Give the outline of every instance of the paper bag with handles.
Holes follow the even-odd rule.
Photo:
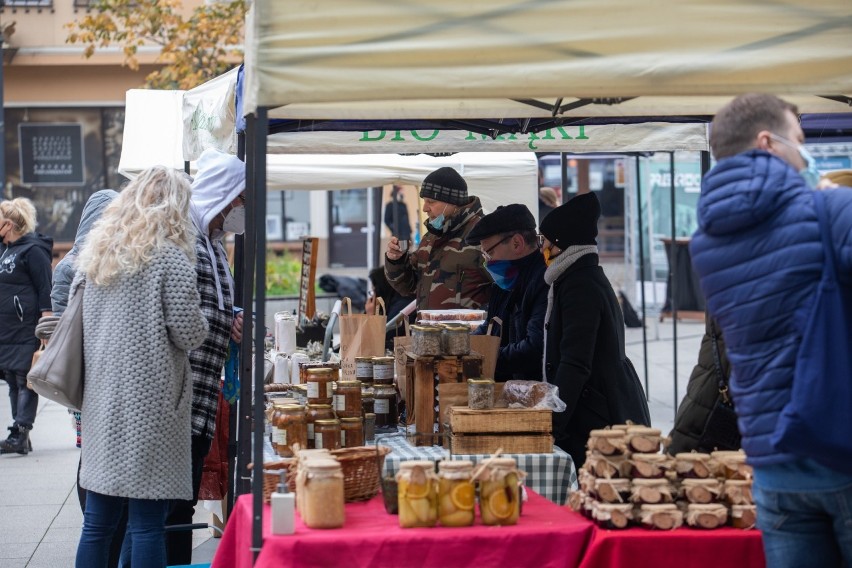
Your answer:
[[[403,318],[397,325],[397,332],[400,326],[404,327],[404,334],[394,336],[394,343],[395,375],[397,377],[398,387],[403,400],[405,400],[408,385],[405,380],[406,375],[407,357],[407,352],[410,351],[411,345],[410,326],[407,318]]]
[[[364,357],[385,356],[385,331],[387,320],[384,302],[381,298],[377,298],[375,314],[352,314],[351,299],[346,297],[343,302],[340,318],[340,324],[341,346],[340,350],[341,364],[341,380],[355,380],[355,357]]]
[[[485,335],[471,335],[470,340],[471,350],[483,355],[482,372],[482,378],[494,378],[498,354],[501,342],[503,324],[501,318],[494,317],[489,324]],[[495,322],[501,331],[499,335],[492,335],[492,332]]]

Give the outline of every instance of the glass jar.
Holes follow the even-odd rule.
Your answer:
[[[280,456],[285,457],[292,457],[294,454],[293,446],[298,445],[299,448],[307,448],[307,433],[305,407],[298,405],[286,405],[281,407],[281,411],[276,429],[279,436],[277,451]]]
[[[476,379],[472,378],[468,380],[468,406],[470,409],[481,410],[492,409],[494,405],[494,399],[495,383],[493,379]]]
[[[444,460],[439,462],[438,485],[438,519],[441,525],[448,527],[472,526],[474,522],[475,496],[475,490],[472,480],[473,462],[464,460]]]
[[[470,327],[462,325],[445,325],[442,334],[442,350],[444,354],[460,356],[470,354]]]
[[[335,363],[319,362],[315,361],[311,362],[298,361],[299,373],[299,384],[307,384],[307,372],[312,369],[329,368],[337,370],[339,369],[339,365]]]
[[[299,498],[300,506],[299,510],[302,520],[307,527],[314,529],[324,529],[339,528],[343,526],[345,521],[344,478],[340,463],[332,459],[317,458],[306,460],[301,464],[297,478],[297,494]]]
[[[362,412],[361,401],[361,382],[357,381],[340,381],[336,383],[336,387],[334,391],[334,408],[339,418],[360,418]]]
[[[483,525],[516,525],[520,512],[520,491],[521,479],[514,458],[493,458],[483,461],[475,477],[480,483],[480,509]]]
[[[711,465],[715,462],[716,476],[728,479],[747,480],[751,479],[753,473],[750,465],[746,464],[746,456],[744,451],[716,451],[711,453]]]
[[[731,526],[735,528],[746,530],[754,528],[756,524],[756,505],[732,505],[730,513]]]
[[[634,478],[663,478],[665,474],[671,467],[673,459],[664,454],[650,453],[651,454],[638,453],[634,453],[631,457],[630,461],[631,465],[631,476]]]
[[[315,422],[318,420],[326,420],[335,418],[334,412],[331,405],[314,405],[308,404],[306,410],[307,449],[315,449]]]
[[[632,493],[631,498],[632,502],[639,504],[649,504],[672,503],[674,499],[671,485],[668,480],[664,478],[660,479],[632,479]]]
[[[627,427],[626,441],[629,449],[634,452],[639,453],[655,453],[660,451],[662,438],[661,435],[661,430],[644,426],[631,425]]]
[[[675,456],[675,469],[678,477],[682,479],[705,479],[711,477],[712,473],[710,465],[710,455],[705,453],[692,452],[686,453],[677,453]]]
[[[332,383],[338,378],[338,374],[334,369],[326,368],[317,368],[315,369],[309,369],[307,373],[307,396],[309,405],[331,405],[333,401],[333,388]]]
[[[689,503],[702,504],[708,504],[718,501],[722,492],[722,485],[718,479],[714,478],[708,479],[683,479],[681,483],[681,491],[682,495]]]
[[[369,413],[375,413],[374,400],[374,390],[371,388],[363,388],[362,384],[361,396],[362,414],[364,416]]]
[[[674,504],[646,504],[640,506],[639,513],[639,518],[640,522],[645,528],[663,530],[672,530],[680,527],[683,523],[683,512]]]
[[[590,449],[594,450],[605,456],[619,455],[623,455],[627,450],[624,430],[606,429],[595,429],[590,432],[588,445]]]
[[[322,419],[316,420],[314,429],[315,441],[315,449],[321,449],[335,450],[341,448],[341,424],[339,420],[335,419]]]
[[[374,385],[392,385],[394,382],[394,371],[395,361],[393,357],[373,357],[373,381]]]
[[[594,491],[601,502],[606,503],[621,504],[630,502],[631,492],[631,481],[628,479],[623,479],[615,478],[611,479],[603,478],[593,478]]]
[[[373,362],[373,357],[358,356],[354,358],[355,364],[355,378],[360,381],[366,383],[372,383],[374,379]]]
[[[341,440],[340,447],[345,448],[364,446],[364,429],[362,417],[360,417],[344,418],[340,418],[340,438]]]
[[[396,477],[398,485],[398,505],[399,523],[402,528],[423,527],[432,527],[436,524],[438,515],[437,504],[437,477],[434,470],[434,462],[425,460],[421,461],[402,461]]]
[[[371,442],[375,440],[375,433],[376,417],[375,413],[366,413],[364,416],[364,436],[366,442]]]
[[[633,518],[633,505],[629,503],[625,504],[621,503],[597,503],[590,512],[593,519],[601,528],[608,529],[624,529],[628,527]]]
[[[395,430],[397,426],[398,420],[396,393],[395,388],[391,385],[376,385],[374,388],[374,396],[375,400],[374,404],[376,417],[376,427],[380,430]]]
[[[414,354],[420,356],[436,356],[441,355],[441,329],[437,327],[423,326],[410,326],[411,338],[411,349]]]
[[[686,519],[687,525],[694,528],[709,529],[714,529],[725,525],[728,520],[728,510],[723,504],[696,504],[692,503],[687,506]]]
[[[281,455],[281,450],[279,447],[281,436],[281,432],[279,429],[280,418],[282,413],[283,405],[279,404],[273,404],[271,415],[269,415],[268,422],[271,427],[271,444],[273,449],[277,455]]]

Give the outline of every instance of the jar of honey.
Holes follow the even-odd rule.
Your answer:
[[[334,419],[335,415],[331,405],[314,405],[308,404],[306,410],[307,449],[315,449],[315,421],[320,420]]]
[[[339,420],[335,419],[321,419],[316,421],[314,429],[315,435],[315,448],[333,450],[341,448],[341,424]]]
[[[375,385],[374,390],[374,405],[376,417],[376,429],[381,430],[388,431],[396,429],[398,421],[398,412],[396,396],[396,391],[393,385]]]
[[[362,393],[360,381],[357,380],[353,381],[337,381],[334,393],[334,408],[339,418],[360,418],[362,411],[361,393]]]
[[[278,433],[278,440],[277,451],[280,456],[285,457],[291,457],[295,454],[293,448],[296,444],[300,448],[307,448],[307,430],[305,408],[300,405],[286,405],[281,407],[276,429]]]
[[[438,484],[433,462],[426,460],[401,461],[399,470],[396,477],[398,485],[398,505],[399,523],[402,528],[425,527],[434,527],[438,517],[437,498]]]
[[[364,446],[364,431],[363,420],[360,416],[351,418],[340,418],[340,423],[341,447],[346,448]]]
[[[473,462],[464,460],[444,460],[439,462],[438,485],[438,519],[441,525],[451,527],[471,526],[474,522],[475,490],[472,480]]]
[[[475,477],[480,482],[480,511],[483,524],[488,525],[513,525],[517,523],[520,512],[520,493],[521,477],[517,469],[516,461],[512,458],[492,458],[481,463]]]
[[[307,371],[307,396],[309,405],[331,405],[333,402],[333,394],[332,383],[337,379],[338,373],[334,369],[326,368],[314,368]]]

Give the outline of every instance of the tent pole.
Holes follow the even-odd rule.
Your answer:
[[[650,400],[649,382],[648,359],[647,331],[646,326],[646,307],[644,258],[644,240],[643,231],[642,208],[641,178],[640,165],[641,156],[637,154],[635,158],[636,160],[636,192],[638,236],[640,278],[641,309],[642,319],[643,355],[644,377],[646,399]]]
[[[676,230],[675,175],[675,156],[673,150],[670,154],[670,197],[671,251],[670,256],[671,308],[673,327],[673,365],[674,369],[673,373],[674,383],[674,412],[676,416],[679,402],[678,379],[677,338],[677,320],[676,283],[677,254],[676,247]]]
[[[565,203],[567,200],[566,198],[568,191],[567,160],[565,152],[560,152],[560,159],[561,181],[561,203]]]
[[[257,124],[253,134],[255,151],[252,157],[254,164],[254,209],[252,218],[255,222],[254,236],[255,240],[255,312],[258,322],[254,331],[254,358],[253,437],[253,460],[255,465],[252,478],[253,498],[253,527],[252,544],[253,558],[255,562],[262,546],[262,520],[263,502],[262,498],[263,478],[264,412],[264,388],[265,314],[266,246],[266,162],[268,127],[267,107],[258,107],[257,112]]]

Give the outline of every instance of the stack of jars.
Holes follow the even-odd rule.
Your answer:
[[[710,529],[730,524],[738,528],[753,528],[756,513],[751,497],[750,468],[746,465],[744,452],[682,453],[673,457],[660,453],[662,441],[659,430],[640,426],[617,426],[610,429],[592,431],[588,444],[587,460],[578,475],[580,490],[570,495],[569,502],[573,509],[597,521],[602,527],[618,529],[637,524],[654,529],[668,530],[686,524],[691,527]]]
[[[475,472],[472,461],[439,461],[437,475],[433,461],[406,461],[401,463],[397,476],[399,521],[402,528],[443,526],[454,527],[473,526],[475,519],[476,483],[479,487],[479,507],[481,520],[484,525],[515,525],[520,514],[521,476],[513,458],[493,458],[479,465]]]

